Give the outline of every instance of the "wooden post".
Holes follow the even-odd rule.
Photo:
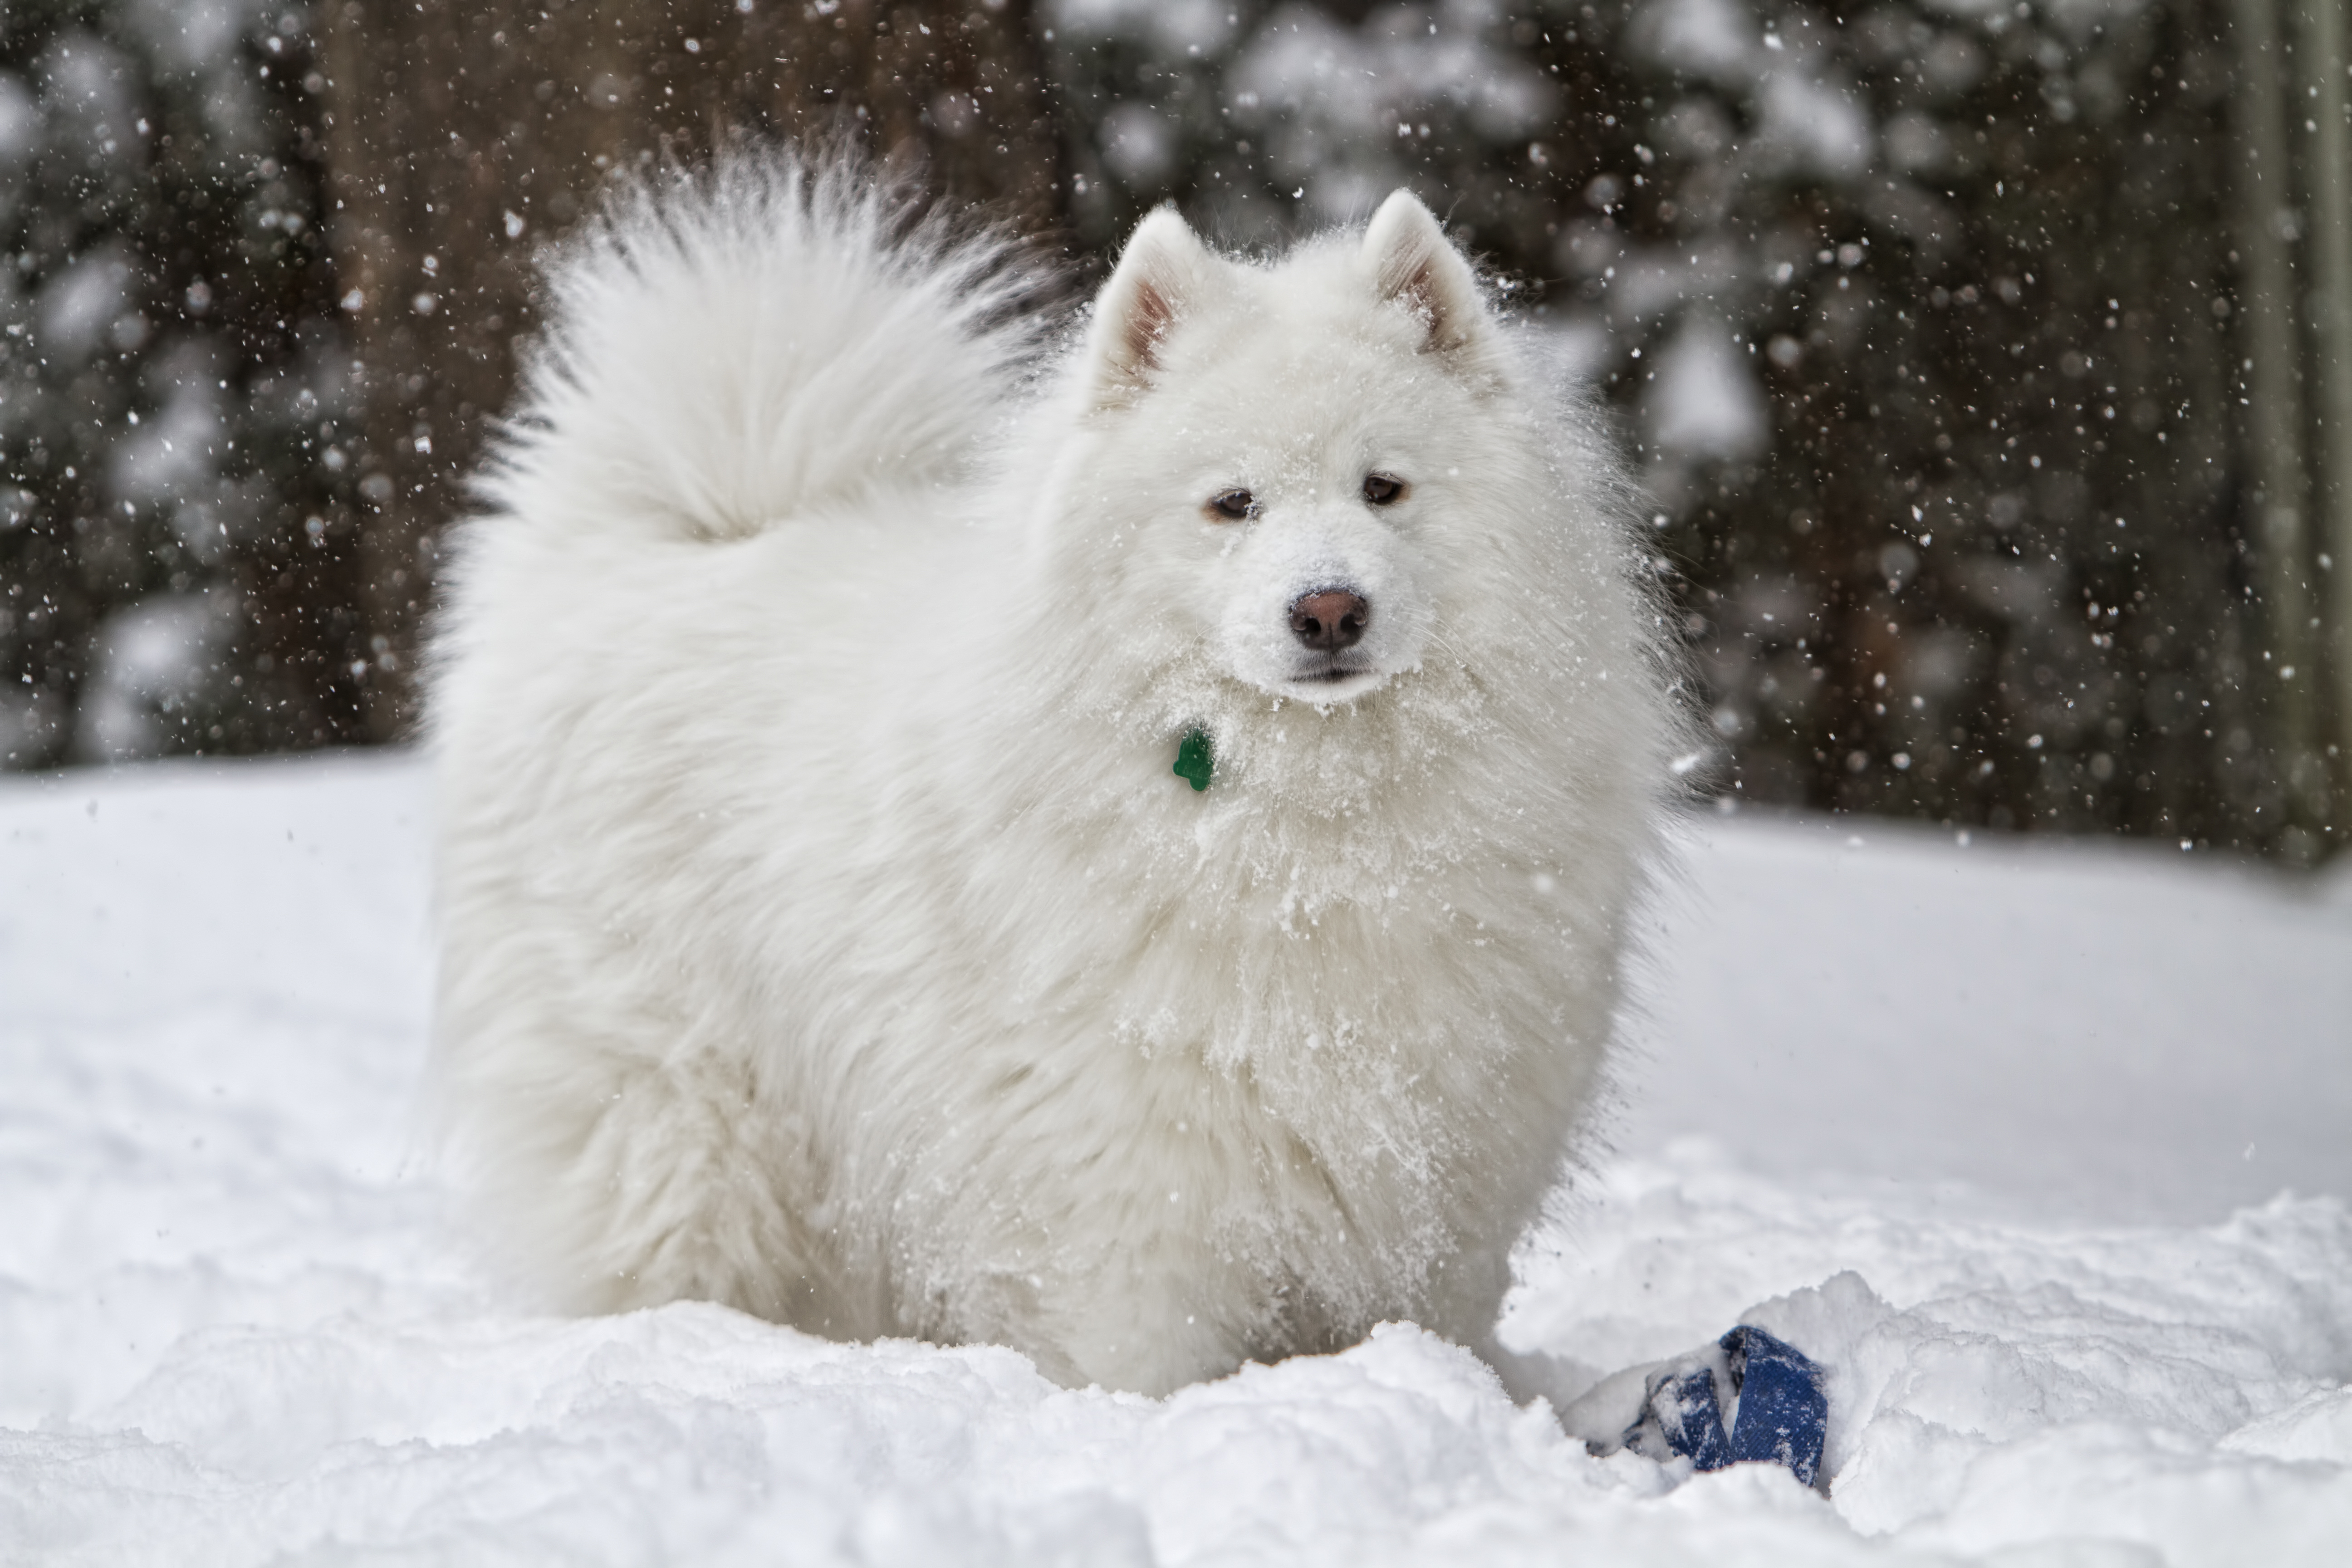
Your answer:
[[[516,349],[533,324],[533,255],[593,206],[604,179],[666,156],[691,160],[738,132],[786,140],[841,134],[898,168],[919,170],[948,199],[989,202],[1038,227],[1055,217],[1058,157],[1024,0],[977,0],[968,5],[857,0],[808,5],[756,0],[327,0],[329,208],[344,315],[357,346],[365,408],[362,611],[369,641],[367,729],[379,741],[407,734],[416,716],[415,651],[438,567],[441,530],[465,509],[464,478],[478,458],[485,423],[501,413],[512,385]]]
[[[2261,707],[2269,713],[2290,820],[2324,831],[2328,818],[2328,784],[2315,697],[2323,677],[2315,666],[2319,640],[2314,637],[2306,434],[2294,248],[2298,225],[2283,103],[2294,77],[2281,42],[2273,0],[2231,0],[2239,65],[2232,100],[2239,145],[2237,241],[2244,357],[2245,427],[2252,490],[2251,548],[2255,552],[2263,614],[2263,658],[2250,661]]]
[[[2311,312],[2316,338],[2318,522],[2323,614],[2333,632],[2326,653],[2333,673],[2333,744],[2341,799],[2352,803],[2352,89],[2346,75],[2352,63],[2342,0],[2298,0],[2298,109],[2305,122]],[[2339,840],[2352,833],[2352,811],[2336,821]]]

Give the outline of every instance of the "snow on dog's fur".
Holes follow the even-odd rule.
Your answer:
[[[1213,254],[1168,210],[1143,221],[1072,347],[1046,354],[1004,248],[912,225],[853,174],[742,163],[627,201],[554,269],[552,324],[463,546],[432,684],[440,789],[440,1101],[478,1213],[506,1258],[560,1306],[592,1311],[703,1297],[839,1339],[897,1335],[1014,1345],[1056,1379],[1159,1393],[1255,1359],[1339,1346],[1400,1317],[1487,1349],[1514,1241],[1561,1171],[1609,1038],[1621,950],[1675,736],[1614,464],[1582,416],[1558,403],[1426,209],[1401,192],[1370,223],[1261,263]],[[1171,772],[1193,729],[1215,757],[1205,792]]]

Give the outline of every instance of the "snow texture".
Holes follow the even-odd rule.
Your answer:
[[[1509,143],[1523,141],[1550,121],[1559,94],[1533,65],[1494,46],[1482,36],[1496,19],[1488,7],[1471,2],[1444,6],[1430,16],[1408,8],[1383,9],[1352,30],[1307,5],[1278,9],[1235,60],[1228,82],[1234,122],[1265,133],[1277,174],[1298,182],[1297,192],[1325,221],[1354,221],[1390,191],[1408,182],[1393,146],[1402,139],[1429,133],[1430,121],[1458,119],[1485,142]]]
[[[1658,372],[1649,397],[1649,429],[1654,445],[1669,452],[1739,458],[1759,457],[1769,442],[1769,413],[1762,392],[1727,328],[1718,320],[1699,316],[1689,319],[1662,352]]]
[[[79,715],[78,751],[91,760],[120,761],[157,754],[163,747],[165,723],[174,709],[199,699],[235,633],[238,613],[232,594],[218,586],[196,592],[153,594],[135,601],[108,617],[96,637],[97,662]]]
[[[1517,1411],[1469,1355],[1405,1325],[1343,1354],[1258,1368],[1160,1400],[1058,1389],[1005,1350],[833,1345],[705,1305],[574,1321],[515,1317],[447,1249],[435,1183],[409,1162],[404,1110],[422,1065],[427,986],[425,772],[413,757],[383,756],[51,775],[0,784],[0,1563],[1062,1563],[1550,1562],[2166,1563],[2335,1563],[2352,1532],[2352,1086],[2341,1039],[2352,1005],[2352,887],[2286,883],[2139,847],[2031,847],[1853,823],[1709,821],[1692,836],[1687,893],[1669,913],[1621,1149],[1526,1247],[1505,1337],[1605,1372],[1690,1351],[1742,1320],[1786,1339],[1826,1367],[1831,1402],[1826,1499],[1773,1466],[1697,1474],[1627,1453],[1596,1460],[1540,1406]]]

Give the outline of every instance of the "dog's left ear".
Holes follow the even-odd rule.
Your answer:
[[[1402,305],[1427,326],[1426,351],[1446,353],[1465,347],[1475,338],[1485,324],[1485,307],[1470,266],[1445,237],[1435,217],[1412,193],[1400,188],[1385,200],[1372,218],[1363,240],[1362,254],[1370,266],[1379,297]]]

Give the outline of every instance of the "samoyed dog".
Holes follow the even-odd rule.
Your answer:
[[[1015,1346],[1055,1380],[1159,1394],[1256,1360],[1348,1346],[1382,1320],[1410,1320],[1487,1352],[1514,1242],[1559,1178],[1600,1079],[1626,935],[1679,738],[1655,609],[1640,585],[1624,477],[1589,418],[1563,401],[1426,208],[1400,191],[1364,226],[1264,259],[1219,255],[1164,208],[1141,222],[1083,322],[1064,331],[1024,308],[1038,280],[1005,242],[916,220],[855,171],[746,161],[626,198],[551,268],[550,323],[461,543],[431,679],[441,940],[437,1097],[472,1210],[546,1304],[591,1312],[703,1298],[839,1340],[895,1336]]]

